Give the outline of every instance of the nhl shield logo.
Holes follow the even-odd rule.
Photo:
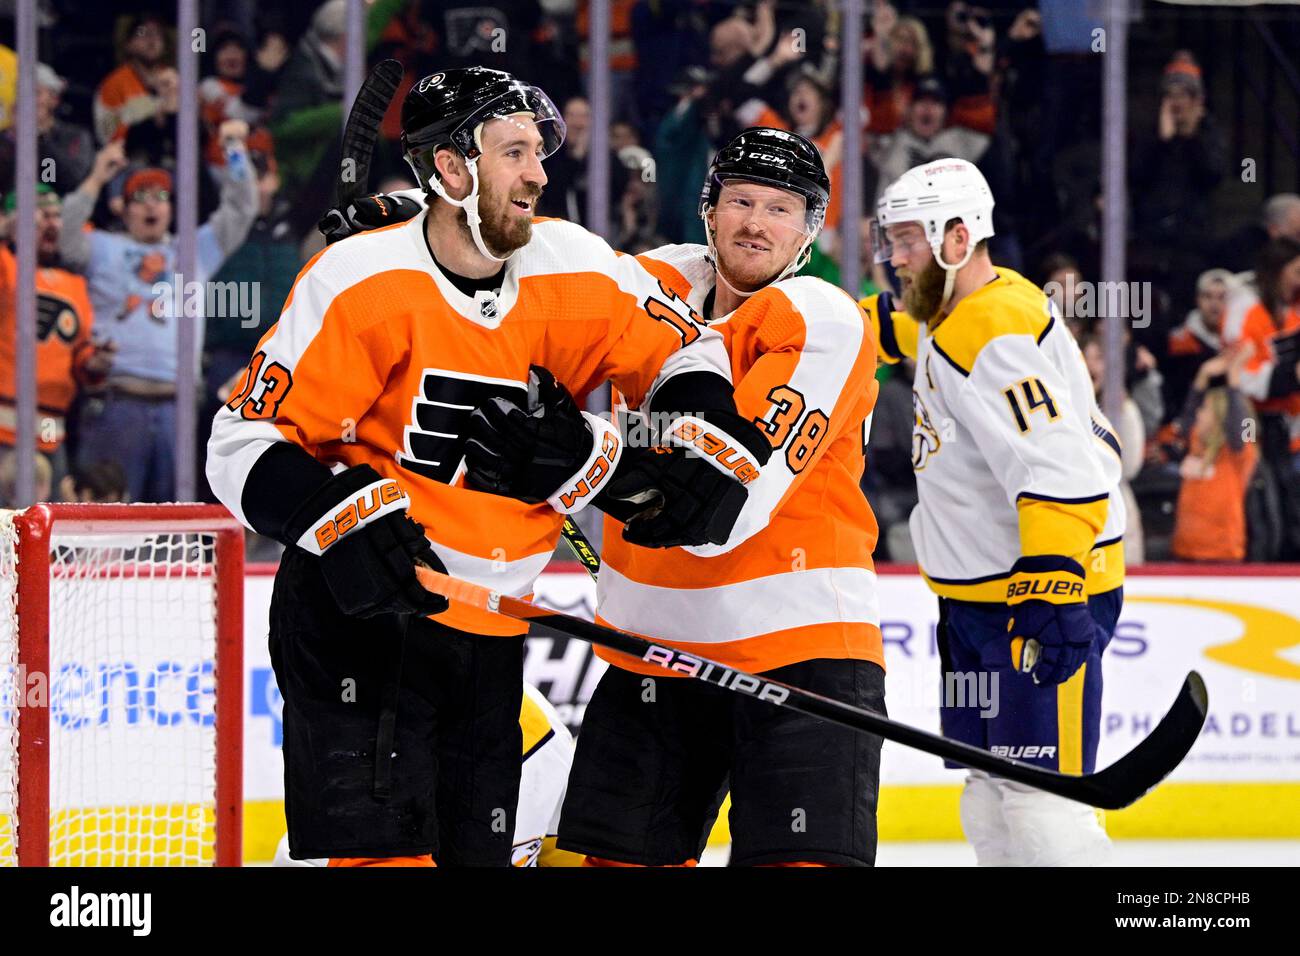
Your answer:
[[[481,290],[477,292],[476,296],[480,318],[486,322],[495,321],[498,317],[498,308],[496,295],[489,291]]]

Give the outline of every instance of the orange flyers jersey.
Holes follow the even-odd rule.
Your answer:
[[[648,550],[623,541],[620,524],[607,516],[598,586],[598,619],[744,671],[759,672],[814,658],[865,659],[883,665],[876,581],[871,556],[877,540],[877,524],[859,484],[864,470],[864,440],[877,393],[875,344],[862,311],[849,295],[818,278],[798,277],[779,281],[749,298],[738,310],[708,326],[721,332],[729,353],[738,411],[766,431],[774,453],[751,489],[730,540],[725,545]],[[700,245],[663,246],[639,258],[701,314],[715,278]],[[628,669],[662,676],[661,669],[598,648],[599,656]]]
[[[157,109],[158,102],[138,73],[129,63],[124,63],[109,73],[97,88],[93,102],[93,117],[97,135],[101,143],[114,139],[125,139],[129,127],[135,123],[153,116]]]
[[[62,421],[77,392],[76,372],[89,353],[93,314],[84,277],[63,269],[38,267],[36,271],[37,325],[36,365],[39,448],[46,453],[54,451],[62,441],[64,432]],[[17,261],[9,246],[0,246],[0,443],[12,445],[15,440],[12,406],[16,392],[15,332]],[[57,423],[53,430],[42,427],[42,417]]]
[[[547,367],[582,405],[590,391],[607,380],[642,402],[666,379],[680,373],[706,370],[730,378],[721,336],[694,323],[687,309],[631,256],[618,256],[597,236],[561,220],[535,220],[532,240],[507,261],[498,296],[482,291],[473,299],[454,287],[434,262],[424,237],[425,211],[408,222],[357,235],[325,248],[299,274],[278,323],[262,339],[239,388],[216,417],[208,451],[208,476],[215,493],[247,525],[248,495],[274,494],[275,489],[245,487],[257,461],[276,443],[292,442],[337,470],[365,463],[401,484],[410,496],[409,514],[423,525],[435,551],[453,575],[514,596],[527,596],[558,541],[563,516],[546,504],[531,505],[465,488],[463,454],[470,413],[494,395],[524,399],[530,363]],[[519,634],[526,628],[513,621],[455,605],[438,620],[474,633]]]
[[[1241,376],[1242,390],[1254,400],[1258,409],[1264,412],[1300,415],[1300,393],[1268,398],[1269,387],[1277,362],[1273,342],[1274,337],[1300,332],[1300,310],[1289,308],[1285,314],[1280,329],[1274,322],[1271,315],[1262,303],[1256,302],[1245,313],[1240,323],[1231,323],[1225,330],[1225,344],[1230,345],[1243,341],[1250,343],[1250,352]],[[1300,439],[1293,443],[1300,451]]]

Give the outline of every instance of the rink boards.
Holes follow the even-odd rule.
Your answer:
[[[1099,765],[1107,765],[1135,745],[1157,723],[1190,668],[1201,671],[1209,688],[1210,715],[1200,741],[1169,782],[1130,809],[1107,815],[1107,830],[1120,838],[1300,838],[1300,580],[1294,569],[1254,569],[1248,574],[1222,568],[1194,574],[1180,566],[1130,574],[1120,626],[1104,659],[1105,688]],[[268,860],[283,829],[280,700],[270,668],[266,631],[274,567],[250,566],[245,586],[244,733],[245,860]],[[939,663],[934,634],[938,606],[920,578],[909,569],[882,569],[878,580],[887,666],[887,701],[892,718],[932,730],[938,730]],[[945,770],[936,758],[887,743],[882,763],[881,840],[960,840],[957,806],[961,772]],[[605,666],[584,643],[541,633],[530,636],[524,678],[542,689],[575,731],[580,733],[582,713]],[[562,570],[544,574],[537,587],[538,601],[568,612],[590,616],[595,588],[583,572]],[[179,736],[192,721],[144,720],[132,732]],[[192,813],[157,813],[149,815],[184,830],[207,828],[207,820]],[[158,665],[152,658],[121,663],[146,675]],[[176,677],[182,703],[209,679],[193,688]],[[6,839],[7,821],[0,819],[0,843]],[[154,799],[168,800],[171,794],[155,791]],[[141,695],[141,715],[150,700]]]

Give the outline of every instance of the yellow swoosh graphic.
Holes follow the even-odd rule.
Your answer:
[[[1254,605],[1192,598],[1125,595],[1125,603],[1164,604],[1179,607],[1194,607],[1226,614],[1237,619],[1242,625],[1242,633],[1231,641],[1206,648],[1203,653],[1209,658],[1225,664],[1253,672],[1286,679],[1300,680],[1300,664],[1282,658],[1278,652],[1300,644],[1300,620],[1287,613]]]

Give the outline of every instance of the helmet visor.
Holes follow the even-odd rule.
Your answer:
[[[874,263],[885,263],[892,259],[898,250],[908,254],[921,246],[930,245],[923,223],[916,221],[884,224],[878,218],[871,221],[871,241]]]
[[[483,151],[483,131],[486,123],[499,119],[516,125],[520,137],[507,136],[503,142],[514,143],[518,140],[536,149],[539,160],[545,160],[560,148],[566,136],[566,126],[554,104],[540,88],[516,82],[511,88],[481,105],[466,117],[450,134],[438,137],[436,141],[410,142],[407,159],[422,186],[427,186],[430,179],[436,176],[435,156],[438,150],[452,147],[468,158],[476,157]]]
[[[759,214],[766,225],[781,232],[795,231],[805,235],[817,235],[825,221],[826,203],[819,195],[811,195],[784,182],[759,176],[724,176],[717,181],[716,198],[713,204],[714,215],[730,214],[739,215]],[[710,191],[707,187],[701,198],[701,216],[705,215],[710,205]]]
[[[483,147],[483,126],[491,119],[505,119],[522,127],[532,126],[541,137],[538,152],[539,159],[546,159],[557,151],[563,143],[566,135],[566,126],[558,110],[546,94],[538,87],[520,84],[489,101],[472,113],[452,134],[453,141],[459,146],[471,144],[480,151]]]

